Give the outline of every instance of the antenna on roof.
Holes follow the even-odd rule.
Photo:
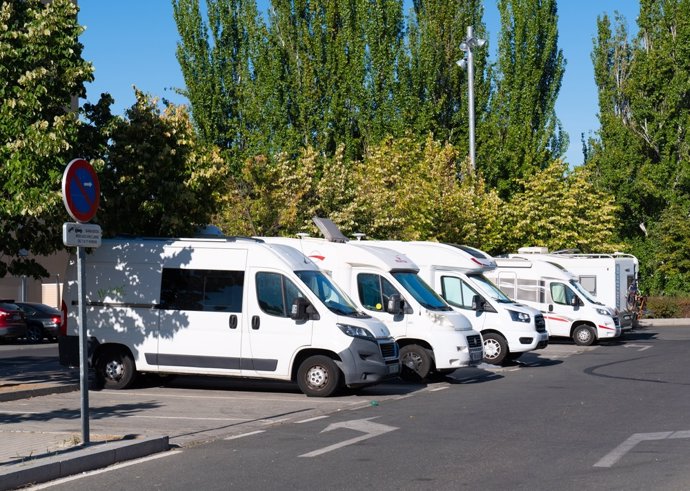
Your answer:
[[[316,216],[312,218],[314,223],[319,229],[323,235],[328,241],[333,242],[344,243],[348,242],[347,236],[344,236],[337,226],[330,219],[317,217]]]

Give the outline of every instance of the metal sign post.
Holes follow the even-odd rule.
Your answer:
[[[68,165],[65,170],[62,183],[63,201],[68,212],[78,223],[63,223],[63,243],[67,246],[77,246],[77,252],[79,345],[80,370],[81,412],[82,444],[87,446],[90,442],[89,415],[89,403],[88,392],[89,388],[88,343],[86,324],[85,261],[85,247],[99,247],[101,242],[101,230],[99,226],[85,223],[93,218],[98,208],[100,197],[100,188],[98,178],[92,166],[85,159],[74,159]]]

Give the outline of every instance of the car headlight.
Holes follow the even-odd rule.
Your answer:
[[[345,334],[352,337],[365,338],[363,339],[373,340],[375,339],[374,335],[366,328],[346,324],[336,323],[337,327]]]
[[[515,322],[520,322],[529,323],[530,321],[530,315],[526,313],[510,310],[507,311],[510,313],[511,319]]]
[[[611,316],[611,314],[608,310],[599,308],[596,309],[596,310],[598,314],[605,316]]]

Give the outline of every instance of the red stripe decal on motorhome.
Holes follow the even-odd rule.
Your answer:
[[[615,331],[615,328],[607,326],[601,325],[597,326],[602,329],[608,330],[612,330]]]
[[[544,318],[550,320],[562,322],[570,322],[570,319],[562,317],[553,316],[549,315],[544,315]]]
[[[324,260],[325,258],[325,256],[319,255],[311,255],[308,257],[320,260]]]

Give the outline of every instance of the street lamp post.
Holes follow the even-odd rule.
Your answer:
[[[473,32],[473,26],[467,26],[467,38],[460,44],[460,48],[466,53],[466,57],[456,62],[462,69],[467,68],[468,72],[468,103],[469,125],[469,138],[470,164],[473,172],[475,169],[475,129],[474,106],[474,95],[473,80],[474,76],[473,59],[473,48],[481,47],[487,42],[483,39],[475,38]]]

